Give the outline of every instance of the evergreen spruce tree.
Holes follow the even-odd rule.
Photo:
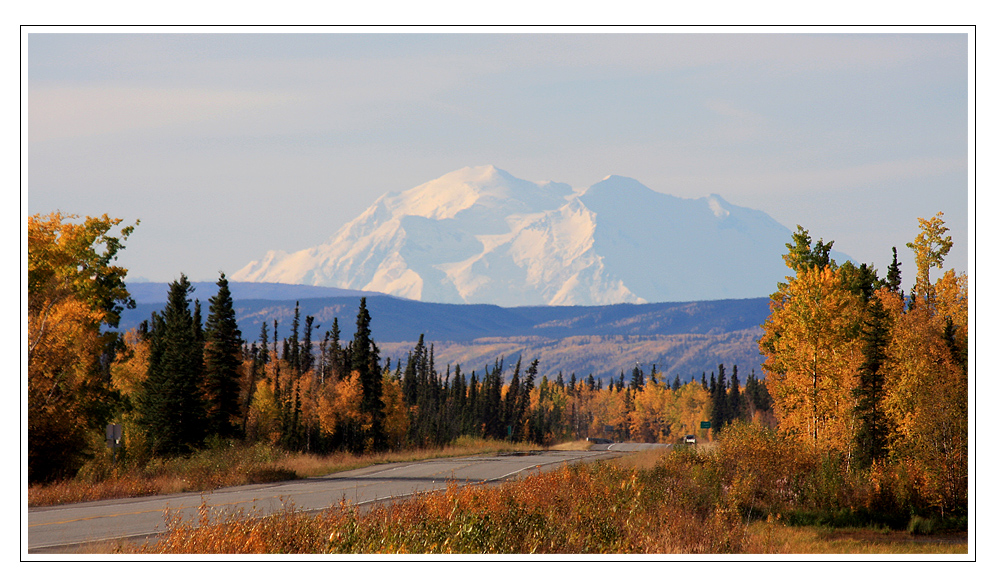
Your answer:
[[[200,300],[195,298],[194,303],[194,308],[192,317],[193,321],[195,340],[202,348],[205,340],[204,335],[203,324]],[[191,285],[190,289],[191,293],[194,289]]]
[[[462,422],[464,412],[467,401],[467,384],[466,377],[461,372],[460,366],[458,363],[455,368],[453,377],[448,394],[451,399],[452,405],[449,421],[454,425],[454,438],[464,433]]]
[[[273,344],[272,351],[275,358],[279,359],[279,355],[277,355],[278,341],[279,340],[278,333],[278,320],[275,319],[273,322]]]
[[[472,371],[467,390],[467,400],[464,407],[463,424],[463,433],[476,437],[482,436],[481,423],[481,407],[479,395],[479,383],[477,378],[476,371]]]
[[[503,438],[507,431],[503,429],[501,398],[501,392],[503,384],[503,368],[504,357],[496,359],[493,369],[489,372],[486,367],[482,390],[484,403],[482,413],[486,437],[493,438]]]
[[[328,349],[329,357],[329,376],[335,381],[343,380],[348,374],[346,356],[344,351],[341,346],[341,335],[337,317],[333,319],[332,328],[330,332],[331,337]]]
[[[402,382],[402,393],[404,402],[408,406],[416,406],[419,402],[418,394],[419,388],[419,368],[425,351],[424,338],[424,334],[421,334],[417,343],[413,350],[409,352],[404,375]],[[412,416],[415,417],[415,411]]]
[[[644,373],[637,364],[633,369],[631,377],[630,385],[630,389],[634,391],[641,389],[645,386]]]
[[[521,387],[514,413],[513,430],[513,438],[516,440],[524,440],[527,422],[526,416],[530,403],[531,393],[535,386],[535,382],[538,372],[538,359],[534,359],[527,370],[525,379]]]
[[[369,447],[376,451],[386,449],[387,439],[384,428],[384,403],[382,397],[382,380],[379,362],[379,350],[373,340],[370,328],[371,318],[366,305],[366,298],[362,297],[356,321],[357,328],[351,347],[351,369],[358,373],[363,392],[360,407],[362,412],[368,414],[371,419],[371,426],[369,438]]]
[[[521,392],[520,378],[521,358],[520,355],[515,366],[508,390],[505,395],[502,405],[502,421],[501,426],[507,430],[506,436],[510,441],[512,438],[512,434],[519,434],[517,428],[518,424],[516,416],[517,407],[519,403],[519,396]]]
[[[153,314],[151,327],[148,332],[150,347],[148,368],[141,394],[138,399],[139,421],[147,436],[152,452],[157,455],[168,456],[184,454],[200,446],[206,435],[205,418],[205,404],[201,391],[203,368],[203,351],[199,329],[190,310],[189,294],[194,290],[184,274],[171,284],[167,304],[161,316]]]
[[[291,332],[290,338],[285,343],[285,358],[291,366],[295,374],[300,375],[301,370],[299,332],[300,322],[300,307],[299,301],[295,303],[294,317],[292,321]]]
[[[727,404],[729,421],[743,418],[743,403],[740,388],[737,365],[734,365],[732,374],[730,380],[730,390]]]
[[[302,373],[310,371],[314,363],[312,335],[315,327],[314,322],[314,316],[306,316],[305,323],[305,328],[303,340],[299,353],[300,369]]]
[[[239,423],[242,419],[240,411],[239,400],[242,361],[241,352],[242,341],[227,280],[223,272],[217,283],[219,292],[210,299],[209,312],[205,329],[204,364],[204,386],[206,398],[208,402],[209,433],[217,434],[222,437],[233,437],[239,435]]]
[[[862,334],[864,358],[858,372],[858,385],[855,390],[857,429],[855,440],[854,462],[857,467],[865,468],[886,455],[886,446],[888,429],[882,404],[885,396],[885,375],[886,349],[890,341],[888,312],[884,309],[878,298],[873,298],[868,307],[868,318],[865,322]]]
[[[269,361],[269,346],[267,324],[264,320],[261,326],[261,330],[259,339],[260,345],[258,349],[259,353],[259,362],[266,365]]]
[[[864,263],[857,267],[848,260],[839,270],[845,285],[851,292],[860,297],[863,302],[867,303],[876,289],[882,286],[883,282],[878,277],[875,268]]]
[[[900,262],[898,262],[896,247],[892,247],[893,257],[892,263],[889,266],[885,283],[886,287],[892,292],[897,293],[903,298],[903,293],[901,289],[901,279]]]
[[[712,424],[713,433],[720,433],[728,419],[727,394],[725,372],[725,368],[723,364],[719,364],[718,369],[718,377],[711,379],[709,388],[711,393],[712,401],[712,411],[710,417]]]
[[[746,380],[744,394],[753,410],[766,411],[771,408],[771,398],[767,391],[766,386],[763,381],[759,380],[756,376],[753,369]]]

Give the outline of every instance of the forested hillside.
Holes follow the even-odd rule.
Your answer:
[[[595,306],[544,306],[502,307],[493,305],[445,304],[422,302],[361,292],[344,292],[334,297],[320,294],[329,288],[308,287],[304,292],[297,290],[306,286],[272,284],[230,283],[237,320],[243,332],[258,332],[261,323],[289,319],[297,306],[302,314],[314,316],[318,324],[330,324],[333,318],[344,320],[354,314],[361,297],[367,297],[369,308],[381,318],[372,331],[377,340],[387,342],[416,341],[423,333],[428,341],[466,342],[483,338],[538,336],[551,339],[572,336],[653,336],[683,334],[713,334],[733,332],[759,327],[769,316],[768,298]],[[126,331],[139,325],[153,311],[160,310],[165,304],[170,284],[137,284],[145,296],[136,299],[136,308],[122,311],[119,330]],[[192,284],[192,299],[206,300],[218,290],[215,284]],[[153,287],[159,292],[154,299]]]
[[[540,359],[540,373],[553,377],[561,373],[591,374],[606,381],[637,366],[649,371],[654,369],[687,379],[715,370],[718,363],[737,364],[746,372],[753,370],[760,374],[763,357],[758,351],[757,342],[763,331],[757,328],[714,334],[683,334],[648,336],[601,335],[569,336],[561,338],[527,337],[485,338],[467,342],[433,342],[437,364],[442,366],[459,364],[467,371],[481,372],[497,356],[504,357],[508,366],[519,360]],[[407,342],[380,344],[385,357],[403,358],[415,343]]]
[[[592,374],[607,379],[638,364],[688,376],[715,369],[718,362],[735,362],[745,369],[759,372],[762,360],[756,344],[769,313],[767,298],[648,304],[621,304],[609,306],[552,306],[506,308],[490,305],[435,304],[384,296],[368,297],[367,306],[377,318],[370,327],[386,358],[402,359],[423,335],[426,343],[435,347],[440,365],[460,363],[466,369],[480,372],[498,356],[505,356],[509,367],[517,357],[541,359],[540,373],[555,376],[560,372]],[[316,331],[330,326],[333,320],[352,321],[361,298],[354,292],[343,292],[342,297],[321,297],[287,298],[294,294],[321,296],[327,288],[288,285],[240,283],[230,285],[237,320],[242,333],[259,333],[262,324],[288,323],[296,312],[313,317]],[[134,310],[123,310],[120,331],[127,331],[163,307],[163,302],[139,303]],[[216,284],[197,284],[190,297],[205,300],[217,290]],[[155,294],[152,285],[162,290],[158,298],[164,301],[170,284],[140,284],[144,300]],[[233,292],[238,290],[245,296],[270,295],[281,299],[237,298]]]

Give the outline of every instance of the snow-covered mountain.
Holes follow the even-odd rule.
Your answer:
[[[579,193],[564,183],[525,181],[492,166],[467,167],[406,191],[386,193],[323,244],[296,252],[272,251],[233,274],[230,280],[303,284],[381,292],[417,300],[450,303],[485,303],[503,306],[548,305],[592,305],[762,297],[771,293],[787,273],[781,257],[792,232],[761,211],[735,206],[714,195],[693,200],[657,193],[629,177],[610,176]]]

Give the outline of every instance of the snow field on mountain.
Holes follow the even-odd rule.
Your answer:
[[[417,300],[450,303],[482,303],[506,306],[537,305],[594,305],[755,297],[769,294],[784,272],[781,255],[791,232],[762,212],[734,206],[714,194],[694,201],[657,193],[633,179],[613,175],[579,193],[562,183],[524,181],[492,166],[466,167],[406,191],[386,193],[321,245],[293,253],[270,251],[263,259],[252,262],[232,276],[233,280],[306,284],[380,292]]]

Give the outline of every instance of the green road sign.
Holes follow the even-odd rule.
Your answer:
[[[711,422],[707,421],[703,421],[700,425],[700,428],[704,429],[708,429],[711,428]]]

